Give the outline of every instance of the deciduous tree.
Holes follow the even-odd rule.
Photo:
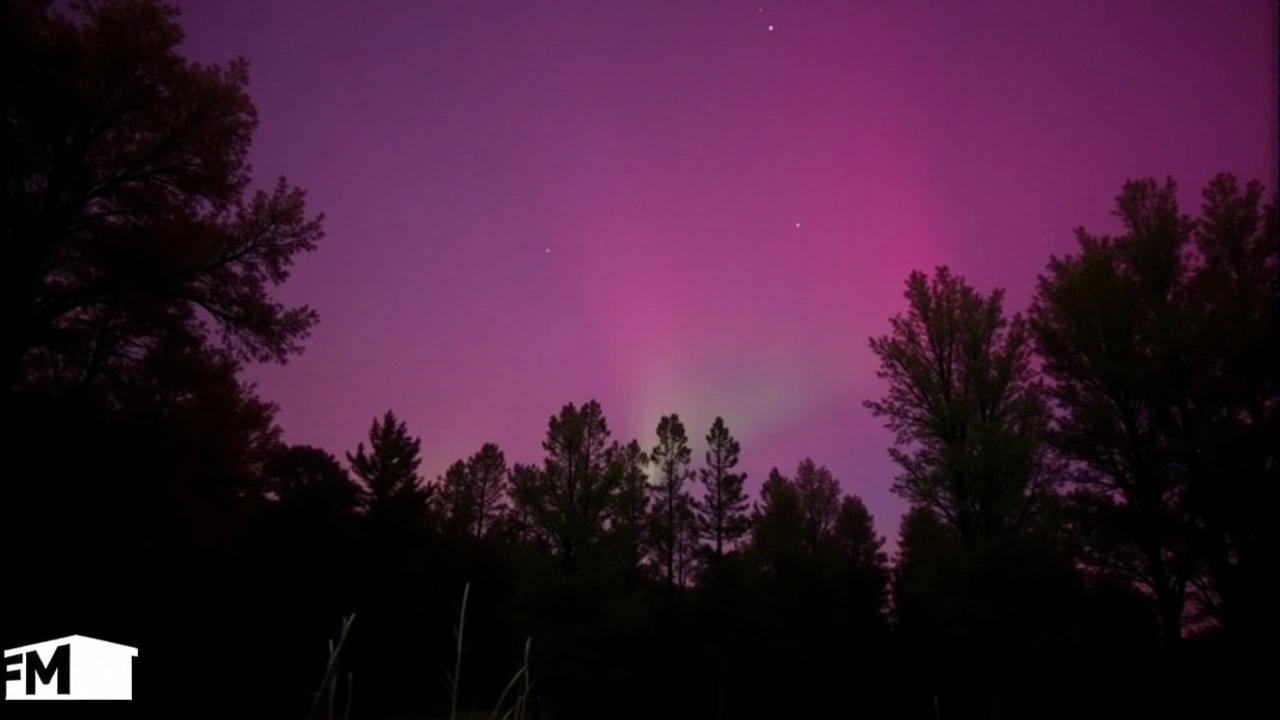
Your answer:
[[[1259,589],[1269,523],[1261,510],[1275,501],[1276,433],[1274,313],[1277,301],[1276,212],[1256,182],[1242,189],[1233,177],[1222,174],[1205,189],[1202,216],[1198,220],[1180,212],[1175,182],[1146,179],[1127,182],[1115,202],[1125,232],[1116,238],[1077,230],[1078,252],[1052,260],[1040,280],[1032,311],[1035,336],[1059,415],[1054,441],[1074,463],[1075,500],[1084,520],[1079,525],[1085,556],[1093,568],[1135,582],[1153,598],[1168,644],[1179,644],[1188,599],[1221,621],[1240,608],[1243,616],[1260,617],[1248,608]]]
[[[932,278],[914,271],[906,282],[907,313],[891,318],[891,334],[872,338],[869,345],[881,364],[877,375],[888,383],[888,395],[864,404],[895,433],[896,445],[889,452],[903,471],[894,484],[895,492],[913,504],[928,508],[955,528],[967,546],[1017,533],[1029,524],[1058,479],[1047,453],[1048,410],[1031,365],[1031,347],[1028,326],[1021,316],[1005,317],[1002,289],[983,296],[945,267],[939,267]]]
[[[311,308],[285,306],[271,297],[268,290],[286,279],[295,256],[313,249],[322,235],[321,218],[308,215],[303,191],[282,179],[270,189],[254,191],[247,157],[258,116],[247,94],[248,64],[239,58],[226,65],[202,65],[179,55],[183,34],[174,8],[152,0],[74,3],[67,15],[42,2],[9,2],[6,41],[10,83],[6,95],[9,179],[6,196],[9,256],[5,267],[3,380],[6,391],[21,382],[78,386],[135,369],[152,347],[178,336],[215,337],[235,358],[281,362],[298,351],[317,318]]]
[[[280,503],[315,514],[354,515],[359,508],[361,489],[333,455],[319,448],[306,445],[294,445],[281,448],[264,463],[265,487]]]

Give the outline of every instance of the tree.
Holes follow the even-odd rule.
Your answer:
[[[800,528],[802,541],[809,556],[818,556],[832,538],[841,509],[841,491],[838,483],[826,466],[818,466],[812,459],[806,458],[799,464],[792,482],[798,496],[802,520]]]
[[[571,403],[564,406],[559,414],[551,417],[543,447],[547,454],[543,467],[535,472],[526,471],[513,486],[513,500],[519,512],[529,518],[534,536],[546,544],[561,560],[562,569],[570,576],[577,572],[585,555],[590,554],[603,533],[603,520],[613,501],[613,475],[609,472],[607,450],[609,446],[610,432],[599,403],[593,400],[578,408]]]
[[[874,618],[877,622],[884,617],[888,598],[890,574],[887,556],[883,549],[886,540],[876,533],[872,516],[861,499],[855,496],[844,496],[840,502],[840,508],[835,523],[833,538],[839,561],[839,571],[849,596],[849,614],[859,618]]]
[[[474,534],[476,538],[484,537],[498,521],[505,508],[506,488],[508,470],[505,455],[495,443],[486,443],[468,460],[468,473],[473,490],[475,519]]]
[[[359,508],[361,488],[353,482],[348,473],[333,455],[319,448],[306,445],[291,445],[283,448],[267,460],[264,467],[266,489],[282,504],[316,514],[354,515]]]
[[[456,532],[479,539],[492,530],[504,508],[508,471],[504,454],[496,444],[486,443],[466,461],[456,461],[437,482],[437,503],[448,523]]]
[[[650,513],[655,560],[669,589],[674,589],[677,583],[677,566],[681,536],[684,529],[682,525],[688,518],[688,506],[692,501],[683,487],[693,474],[688,467],[691,460],[691,452],[685,427],[677,414],[661,417],[657,428],[658,442],[649,454],[650,459],[657,470],[655,481],[650,487]]]
[[[1146,179],[1127,182],[1115,202],[1125,233],[1119,237],[1098,236],[1077,229],[1078,254],[1052,258],[1038,286],[1031,313],[1037,344],[1059,416],[1053,441],[1075,465],[1073,497],[1084,519],[1083,552],[1092,568],[1133,582],[1152,596],[1168,645],[1179,646],[1188,596],[1198,587],[1197,604],[1221,620],[1248,606],[1258,590],[1268,523],[1264,509],[1274,502],[1276,429],[1274,315],[1277,298],[1276,210],[1262,204],[1262,187],[1255,182],[1242,191],[1232,176],[1215,177],[1206,190],[1200,221],[1180,213],[1175,182]]]
[[[617,489],[609,512],[610,533],[622,553],[624,569],[629,573],[633,573],[639,569],[645,557],[648,541],[647,533],[649,501],[647,467],[651,461],[636,440],[624,445],[614,444],[610,452],[610,468],[616,475],[615,485]]]
[[[893,571],[892,586],[893,616],[897,635],[912,663],[919,665],[912,674],[920,678],[921,688],[934,700],[948,684],[954,646],[972,647],[976,638],[968,617],[969,594],[963,589],[962,570],[966,560],[955,528],[924,506],[914,506],[900,520],[897,560]]]
[[[730,433],[722,418],[717,416],[706,438],[708,446],[705,456],[706,467],[699,470],[700,479],[704,489],[703,497],[694,501],[698,534],[710,547],[717,561],[723,556],[726,547],[731,548],[750,530],[749,501],[744,490],[746,473],[733,472],[739,462],[740,446]]]
[[[1195,441],[1182,443],[1182,461],[1190,468],[1188,502],[1196,518],[1195,537],[1208,577],[1196,586],[1198,604],[1239,640],[1271,636],[1260,625],[1275,621],[1265,601],[1278,546],[1269,510],[1277,505],[1280,467],[1280,401],[1280,358],[1275,321],[1280,293],[1280,214],[1274,201],[1265,204],[1263,186],[1255,180],[1242,187],[1234,176],[1221,173],[1204,188],[1201,218],[1193,233],[1198,264],[1189,283],[1191,299],[1199,309],[1198,338],[1186,341],[1200,356],[1198,372],[1203,384],[1191,384],[1193,398],[1178,405],[1179,416],[1198,408],[1198,417],[1188,417],[1179,429],[1184,437],[1194,433]]]
[[[437,479],[433,496],[434,504],[448,531],[458,536],[470,534],[476,519],[476,506],[474,492],[467,462],[459,460],[451,464],[443,475]]]
[[[508,480],[509,496],[511,507],[505,518],[505,526],[512,538],[521,542],[529,542],[538,540],[534,519],[533,507],[540,491],[541,471],[538,467],[528,464],[516,463],[510,468]]]
[[[800,540],[803,513],[799,495],[793,484],[776,467],[771,469],[760,491],[760,500],[753,505],[753,516],[750,551],[760,568],[766,572],[776,573],[792,565],[792,559],[801,553]]]
[[[686,494],[686,500],[679,504],[675,525],[676,531],[674,550],[675,586],[686,587],[694,583],[702,566],[701,538],[698,532],[696,515],[691,498]]]
[[[1048,411],[1031,365],[1031,344],[1026,322],[1017,313],[1010,320],[1003,313],[1003,291],[998,289],[985,297],[945,267],[939,267],[932,279],[913,271],[907,282],[908,313],[891,318],[891,334],[870,339],[870,348],[881,363],[877,376],[889,383],[887,396],[863,403],[895,433],[895,446],[889,453],[904,472],[895,482],[894,491],[912,503],[928,508],[954,526],[967,546],[1021,532],[1036,515],[1058,479],[1047,454]]]
[[[726,549],[732,550],[749,531],[751,524],[749,500],[744,489],[746,474],[734,471],[740,460],[740,443],[732,436],[722,417],[716,417],[706,438],[705,466],[698,471],[703,490],[702,497],[693,500],[694,517],[691,527],[698,539],[705,543],[712,561],[708,569],[714,574],[704,580],[711,585],[712,626],[715,632],[716,662],[717,717],[723,717],[725,701],[728,659],[726,655],[727,585],[723,564]]]
[[[364,485],[364,510],[375,525],[419,522],[424,516],[432,496],[432,487],[423,484],[417,471],[420,465],[420,440],[410,435],[405,422],[399,421],[389,409],[381,419],[375,418],[369,432],[369,449],[367,453],[363,442],[359,443],[355,454],[347,453],[347,458],[353,473]]]
[[[308,307],[288,307],[272,299],[267,290],[287,279],[293,258],[313,249],[322,235],[321,217],[307,217],[304,192],[281,179],[271,191],[250,192],[249,144],[258,118],[247,92],[248,67],[242,59],[224,66],[193,63],[177,54],[184,36],[174,8],[151,0],[74,3],[71,17],[53,11],[51,2],[10,2],[6,36],[11,80],[7,97],[9,179],[6,196],[9,253],[4,294],[4,389],[27,383],[85,386],[104,376],[130,372],[155,345],[179,336],[204,337],[206,322],[216,328],[221,347],[237,358],[281,362],[298,351],[318,317]]]

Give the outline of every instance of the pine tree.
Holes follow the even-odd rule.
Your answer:
[[[609,516],[610,533],[623,556],[624,569],[629,574],[635,574],[644,560],[648,543],[648,531],[649,487],[647,469],[650,461],[638,442],[634,440],[626,445],[615,444],[611,449],[611,469],[616,475],[616,491]]]
[[[650,486],[650,513],[655,560],[669,589],[673,590],[677,583],[678,545],[681,539],[682,525],[688,518],[685,506],[691,501],[683,486],[693,476],[690,469],[691,453],[685,428],[677,414],[662,417],[657,427],[658,442],[650,454],[650,458],[657,470],[656,482]]]
[[[767,573],[776,574],[789,571],[803,552],[802,539],[803,510],[799,494],[793,482],[775,467],[771,470],[760,491],[760,499],[753,507],[750,553],[759,567]]]
[[[806,458],[798,466],[792,483],[798,496],[802,520],[801,524],[802,538],[807,553],[811,556],[819,555],[830,539],[840,511],[841,493],[838,482],[825,466],[818,466],[812,459]]]
[[[480,538],[485,536],[499,520],[505,508],[508,471],[505,455],[495,443],[486,443],[468,461],[467,470],[472,492],[473,516],[474,523],[472,530],[474,537]]]
[[[565,405],[559,414],[550,419],[543,447],[547,455],[542,468],[525,472],[513,488],[513,500],[519,513],[528,517],[533,536],[548,546],[560,559],[563,571],[570,575],[575,574],[603,534],[603,521],[613,501],[615,476],[609,472],[607,451],[610,446],[610,432],[599,403],[591,400],[579,409],[572,404]]]
[[[859,619],[875,619],[877,627],[885,620],[890,578],[888,559],[884,549],[885,539],[876,533],[872,516],[862,500],[855,496],[845,496],[841,501],[834,529],[834,538],[839,560],[838,568],[845,588],[850,594],[850,614]]]
[[[719,560],[727,549],[732,549],[750,528],[749,502],[744,489],[746,473],[733,472],[739,462],[740,446],[730,433],[722,418],[717,416],[706,438],[708,446],[705,456],[706,466],[698,471],[704,490],[702,498],[694,500],[698,535],[710,548],[715,559]]]
[[[444,474],[437,479],[433,498],[436,511],[444,523],[446,529],[454,536],[469,534],[475,522],[476,506],[472,482],[467,461],[458,460],[451,464]]]
[[[410,435],[404,422],[398,420],[392,411],[388,410],[382,418],[373,421],[369,434],[370,450],[366,451],[364,443],[359,443],[355,454],[346,453],[353,474],[364,484],[363,505],[366,513],[376,526],[399,522],[415,523],[424,518],[432,492],[431,487],[423,484],[417,472],[420,465],[420,440]]]

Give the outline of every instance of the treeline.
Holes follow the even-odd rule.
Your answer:
[[[447,716],[451,706],[488,716],[529,647],[531,718],[777,717],[994,718],[1231,716],[1258,703],[1277,622],[1267,600],[1276,557],[1277,423],[1275,309],[1280,293],[1277,212],[1260,185],[1221,175],[1206,185],[1198,218],[1182,213],[1173,182],[1129,181],[1117,197],[1118,237],[1078,231],[1075,251],[1049,260],[1026,314],[1007,312],[1002,291],[980,292],[946,267],[908,277],[904,309],[871,344],[885,392],[866,406],[894,432],[895,491],[910,502],[891,560],[864,504],[815,459],[772,471],[750,498],[729,421],[687,429],[676,411],[657,420],[655,446],[613,436],[599,403],[567,404],[547,422],[541,460],[522,465],[488,443],[435,477],[423,477],[419,451],[432,436],[386,412],[341,460],[320,448],[284,444],[271,406],[237,377],[243,362],[283,361],[300,352],[317,315],[271,298],[294,259],[322,240],[322,218],[308,213],[303,192],[282,180],[269,191],[251,192],[247,150],[256,121],[243,62],[201,67],[176,54],[183,33],[171,8],[149,0],[110,0],[61,17],[45,2],[9,2],[9,158],[4,415],[9,462],[3,506],[8,552],[4,647],[78,633],[139,646],[138,703],[120,711],[174,717],[306,716],[343,617],[357,616],[339,662],[338,707],[351,692],[354,717]],[[460,674],[453,631],[468,586]],[[690,435],[705,437],[705,456],[694,458]]]

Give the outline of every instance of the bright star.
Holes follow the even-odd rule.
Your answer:
[[[775,26],[771,24],[772,25],[769,25],[767,29],[769,32],[773,32],[775,28]]]

